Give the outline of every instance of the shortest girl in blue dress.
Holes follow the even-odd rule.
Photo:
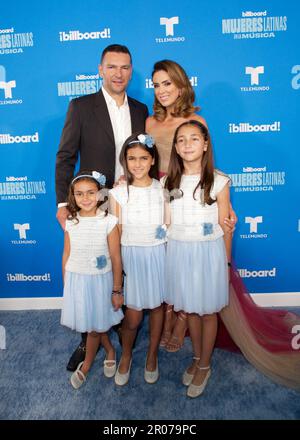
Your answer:
[[[105,176],[96,171],[82,171],[72,180],[69,191],[68,206],[71,213],[66,222],[63,258],[64,291],[63,306],[61,318],[61,324],[79,332],[88,332],[85,360],[78,365],[77,370],[71,375],[71,384],[76,390],[86,381],[86,376],[95,358],[99,345],[102,344],[106,352],[106,358],[104,362],[104,373],[106,377],[113,377],[116,370],[116,364],[115,351],[106,332],[114,325],[120,323],[124,315],[120,308],[123,302],[122,289],[122,270],[119,233],[117,227],[118,219],[102,209],[105,198],[102,193],[105,185]]]
[[[188,315],[188,325],[193,347],[194,355],[193,361],[183,375],[183,384],[188,386],[187,393],[188,397],[196,397],[202,393],[210,376],[210,361],[215,341],[217,329],[217,313],[228,304],[228,265],[231,255],[231,234],[224,223],[224,219],[229,216],[230,199],[229,190],[229,178],[214,168],[211,142],[207,127],[197,120],[191,120],[180,125],[175,132],[172,148],[168,174],[163,183],[170,195],[170,203],[168,209],[170,217],[166,266],[167,282],[166,289],[167,293],[166,302],[173,305],[175,311],[185,311]]]
[[[119,227],[121,234],[121,244],[123,267],[126,275],[124,285],[124,302],[127,307],[122,325],[122,354],[115,378],[116,385],[125,385],[129,380],[132,358],[132,349],[138,327],[142,319],[144,309],[150,309],[149,321],[150,325],[150,339],[144,372],[144,378],[147,383],[155,383],[159,378],[158,365],[158,350],[163,324],[163,311],[162,304],[165,292],[165,250],[166,232],[164,226],[164,204],[163,189],[158,179],[158,154],[152,138],[144,133],[135,133],[125,141],[120,154],[120,161],[125,172],[126,184],[121,184],[110,191],[110,198],[112,213],[119,217]]]

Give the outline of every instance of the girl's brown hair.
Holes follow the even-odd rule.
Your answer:
[[[92,171],[87,171],[81,170],[83,171],[78,172],[72,181],[69,187],[68,200],[67,199],[68,205],[68,209],[70,213],[67,218],[70,220],[74,220],[78,222],[77,213],[81,210],[76,203],[74,192],[74,188],[77,182],[83,181],[87,181],[92,182],[97,186],[98,191],[101,191],[100,199],[97,203],[97,208],[98,208],[105,203],[107,203],[108,197],[108,191],[105,186],[100,184],[92,175]],[[109,214],[108,213],[108,209],[104,209],[105,215]],[[77,179],[74,181],[75,177]]]
[[[150,148],[146,145],[138,141],[138,135],[150,136],[143,132],[136,132],[127,138],[122,147],[120,154],[120,162],[124,170],[126,180],[128,187],[131,185],[134,179],[132,175],[129,171],[127,165],[127,153],[129,149],[139,146],[147,151],[151,156],[154,160],[154,164],[151,167],[149,171],[149,175],[151,178],[158,179],[159,177],[159,157],[157,149],[155,144]]]
[[[175,189],[179,189],[182,175],[184,171],[184,167],[182,159],[178,154],[176,150],[176,145],[178,134],[181,128],[187,126],[193,126],[198,128],[207,143],[207,150],[203,152],[201,164],[201,174],[199,177],[199,181],[193,192],[193,196],[195,199],[195,194],[198,188],[200,188],[201,199],[201,203],[210,205],[216,201],[211,198],[210,194],[214,181],[214,168],[212,148],[211,139],[207,127],[197,120],[190,120],[179,125],[177,128],[174,135],[169,166],[167,176],[165,183],[165,187],[170,192]]]

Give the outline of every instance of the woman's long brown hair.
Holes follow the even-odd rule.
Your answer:
[[[169,76],[171,80],[180,91],[181,93],[175,103],[173,111],[171,114],[174,117],[188,117],[200,109],[198,107],[194,106],[195,94],[188,77],[183,68],[177,62],[170,60],[161,60],[154,64],[152,75],[152,80],[155,73],[159,71],[165,71]],[[161,105],[155,95],[153,108],[154,118],[159,121],[162,121],[166,118],[167,114],[166,108]]]

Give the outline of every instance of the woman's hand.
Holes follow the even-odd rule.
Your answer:
[[[118,180],[114,183],[113,187],[117,187],[117,186],[126,184],[126,179],[124,175],[121,175]]]
[[[238,219],[235,212],[232,208],[232,205],[230,204],[229,214],[229,218],[225,218],[224,220],[224,224],[228,227],[228,232],[232,233],[233,235],[234,230],[237,223]]]

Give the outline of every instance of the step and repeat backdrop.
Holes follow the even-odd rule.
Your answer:
[[[127,45],[132,52],[134,72],[127,94],[147,104],[151,114],[153,102],[153,89],[151,73],[154,62],[165,58],[177,61],[184,67],[194,88],[201,115],[207,120],[212,136],[217,167],[230,175],[232,180],[232,203],[239,219],[234,235],[234,257],[241,276],[251,293],[300,292],[299,250],[300,246],[299,177],[300,19],[300,5],[293,1],[214,0],[168,1],[121,1],[87,0],[29,1],[16,1],[0,11],[0,192],[1,206],[0,227],[1,257],[0,280],[2,298],[57,297],[62,296],[61,256],[63,244],[63,233],[56,220],[55,190],[54,179],[56,154],[69,101],[75,97],[96,92],[101,86],[98,68],[101,52],[109,44],[118,43]]]

